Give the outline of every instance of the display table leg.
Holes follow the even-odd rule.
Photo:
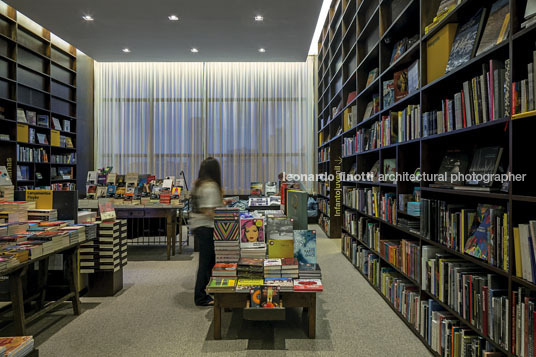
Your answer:
[[[217,340],[221,339],[221,308],[220,302],[217,295],[215,295],[214,302],[214,339],[218,339]]]
[[[309,298],[308,319],[308,332],[309,338],[315,339],[316,335],[316,293],[312,293]]]
[[[74,251],[66,254],[68,261],[68,281],[70,290],[74,295],[72,298],[73,311],[75,315],[80,315],[81,311],[81,307],[80,303],[78,287],[78,280],[77,257],[77,248]]]
[[[23,293],[21,276],[23,275],[23,271],[27,268],[25,268],[12,273],[9,275],[10,291],[13,312],[13,316],[15,328],[15,334],[18,336],[25,336],[25,317],[24,308]]]

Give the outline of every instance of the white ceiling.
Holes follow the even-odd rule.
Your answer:
[[[322,0],[157,0],[150,1],[138,0],[3,0],[8,4],[98,61],[302,61],[306,59],[320,11]],[[88,14],[94,18],[94,22],[86,22],[81,17]],[[169,21],[168,15],[176,14],[180,21]],[[254,17],[259,14],[264,17],[264,22],[255,22]],[[191,47],[199,48],[199,53],[194,54],[190,52]],[[132,51],[127,54],[121,51],[126,47]],[[266,53],[259,53],[258,48],[266,48]]]

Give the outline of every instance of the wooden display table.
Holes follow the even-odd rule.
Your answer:
[[[303,312],[308,314],[308,338],[315,338],[316,334],[316,296],[317,292],[280,292],[281,299],[284,307],[287,308],[296,308],[301,307],[303,308]],[[239,292],[219,292],[214,294],[214,339],[221,339],[221,318],[222,308],[246,308],[248,302],[250,298],[249,293]]]
[[[182,210],[184,206],[157,206],[153,207],[149,206],[130,205],[122,205],[119,207],[115,206],[116,215],[117,219],[160,218],[166,218],[167,253],[167,259],[170,260],[171,252],[174,257],[175,255],[175,249],[177,241],[177,223],[178,221],[179,239],[179,254],[182,254]]]
[[[74,314],[79,315],[81,311],[78,288],[78,277],[77,258],[80,245],[87,242],[87,241],[72,244],[45,255],[27,261],[0,273],[0,275],[9,277],[10,292],[11,304],[1,309],[3,311],[11,307],[13,311],[13,319],[15,327],[15,332],[17,336],[22,336],[26,335],[26,325],[32,321],[38,318],[67,300],[71,300]],[[49,257],[55,254],[62,254],[67,264],[67,275],[69,287],[69,293],[55,301],[45,304]],[[35,263],[39,263],[39,292],[32,296],[24,298],[23,293],[22,278],[28,272],[28,268]],[[25,313],[25,304],[31,301],[37,301],[38,311],[28,316]]]

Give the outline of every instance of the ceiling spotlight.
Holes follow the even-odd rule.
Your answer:
[[[169,18],[168,19],[171,21],[178,21],[179,19],[177,15],[171,15],[167,17]]]
[[[129,48],[124,48],[123,47],[122,52],[126,53],[130,53],[131,52]]]
[[[264,53],[267,51],[263,48],[259,48],[258,52],[259,51],[260,53]]]
[[[254,17],[255,21],[259,22],[263,21],[264,18],[262,17],[264,16],[258,15]]]
[[[200,51],[196,48],[192,48],[190,51],[193,53],[197,53]]]
[[[84,19],[82,20],[89,21],[94,21],[94,18],[90,15],[85,15],[81,17]]]

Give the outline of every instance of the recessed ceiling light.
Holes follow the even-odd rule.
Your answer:
[[[264,53],[267,51],[263,48],[259,48],[258,52],[259,51],[260,53]]]
[[[173,15],[173,14],[169,16],[168,15],[168,19],[171,21],[178,21],[179,19],[177,15]]]
[[[258,15],[254,17],[255,21],[262,22],[264,18],[262,17],[264,16]]]
[[[125,53],[130,53],[131,52],[129,48],[124,48],[121,50]]]
[[[197,53],[200,51],[196,48],[192,48],[190,51],[193,53]]]
[[[85,15],[81,18],[83,18],[83,20],[88,21],[94,21],[94,18],[90,15]]]

